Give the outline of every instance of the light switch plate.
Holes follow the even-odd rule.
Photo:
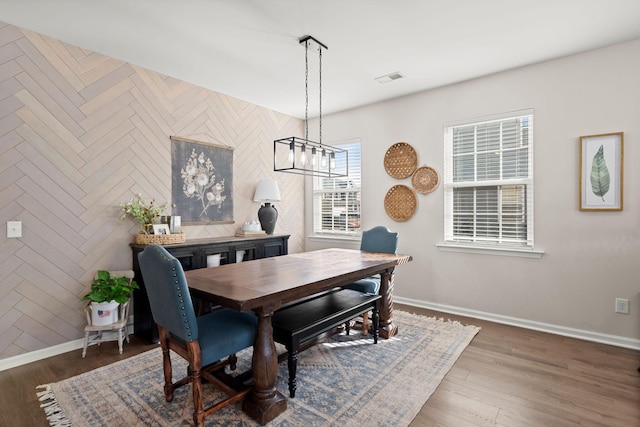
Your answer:
[[[22,222],[20,221],[8,221],[7,224],[7,238],[18,238],[22,237]]]

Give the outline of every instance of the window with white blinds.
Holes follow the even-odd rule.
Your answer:
[[[529,110],[471,123],[458,124],[445,127],[445,242],[508,246],[533,247],[533,112]]]
[[[351,141],[347,143],[331,145],[348,150],[348,176],[339,178],[313,177],[313,227],[315,235],[350,236],[360,234],[361,198],[361,145],[359,141]],[[343,165],[337,165],[338,170]]]

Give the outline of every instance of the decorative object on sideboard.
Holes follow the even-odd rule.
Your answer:
[[[171,234],[169,228],[169,226],[165,223],[161,224],[154,224],[153,227],[154,235],[166,235]]]
[[[274,206],[272,206],[272,202],[279,201],[281,200],[279,189],[277,182],[273,180],[259,180],[254,196],[254,201],[264,202],[258,212],[258,216],[262,229],[268,234],[273,234],[278,216],[278,213]]]
[[[392,177],[398,179],[402,179],[410,177],[416,169],[418,162],[418,158],[417,153],[411,145],[405,142],[399,142],[392,145],[385,154],[384,159],[384,167],[386,172]]]
[[[299,38],[299,43],[305,47],[305,118],[304,122],[305,138],[291,137],[274,140],[274,171],[332,178],[348,176],[348,151],[343,149],[322,144],[322,51],[328,47],[310,35]],[[319,138],[317,143],[308,139],[308,115],[309,93],[308,86],[309,64],[308,55],[310,50],[317,50],[319,61]]]
[[[384,200],[384,204],[385,210],[388,216],[395,221],[402,222],[409,220],[415,213],[417,206],[417,198],[414,190],[404,185],[394,185],[387,193]]]
[[[171,230],[165,223],[166,228],[162,227],[165,232],[164,234],[154,234],[154,226],[158,227],[162,214],[166,208],[166,204],[157,205],[154,199],[147,203],[139,193],[125,203],[121,203],[121,213],[119,217],[121,220],[130,219],[142,227],[142,231],[136,234],[135,243],[142,244],[165,244],[180,243],[185,241],[185,235],[181,231],[176,233],[166,232]]]
[[[242,226],[242,228],[236,231],[235,235],[239,237],[254,237],[267,234],[262,228],[260,222],[256,220],[257,221],[251,221],[245,222]]]
[[[135,244],[141,244],[145,245],[154,244],[165,245],[181,243],[185,242],[185,234],[182,232],[178,233],[164,234],[152,234],[138,233],[135,237]]]
[[[128,219],[132,220],[142,227],[142,232],[146,234],[152,234],[153,232],[152,225],[158,222],[159,218],[166,208],[167,204],[156,205],[155,199],[151,199],[148,203],[144,200],[141,194],[137,194],[128,201],[128,202],[120,204],[121,212],[119,218],[120,220]]]
[[[421,166],[413,173],[412,178],[412,185],[417,192],[421,194],[427,194],[435,190],[439,183],[439,177],[438,173],[434,168],[427,166]]]
[[[179,233],[182,231],[181,226],[181,216],[177,215],[165,216],[164,215],[160,217],[160,222],[168,225],[171,234],[172,233]]]

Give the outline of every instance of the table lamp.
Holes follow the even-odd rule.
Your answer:
[[[278,185],[275,180],[260,180],[257,185],[254,197],[254,201],[264,202],[258,212],[258,216],[262,229],[268,234],[273,234],[278,215],[277,210],[270,203],[281,200]]]

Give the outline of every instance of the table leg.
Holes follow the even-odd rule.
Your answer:
[[[258,320],[258,327],[256,340],[253,351],[252,367],[254,384],[252,392],[244,399],[243,410],[260,424],[265,424],[273,419],[286,410],[287,406],[286,397],[276,389],[277,367],[277,354],[273,338],[273,333],[271,321],[273,310],[261,309],[255,309]]]
[[[379,316],[379,328],[380,336],[386,339],[390,338],[397,334],[398,330],[398,326],[393,321],[393,299],[394,277],[394,268],[381,273],[381,284],[380,293],[382,298]]]

